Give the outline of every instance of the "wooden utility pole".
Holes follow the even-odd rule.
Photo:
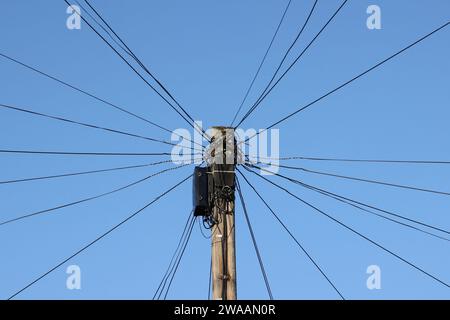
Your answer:
[[[215,222],[211,230],[212,248],[212,298],[215,300],[236,300],[236,265],[235,242],[235,180],[236,146],[233,128],[221,127],[212,127],[212,133],[211,170],[212,184],[209,197],[212,201],[212,215]]]

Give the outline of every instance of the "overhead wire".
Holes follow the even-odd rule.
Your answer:
[[[188,112],[181,105],[161,82],[162,81],[158,80],[140,60],[122,39],[113,29],[110,25],[89,2],[90,1],[85,0],[85,2],[101,20],[106,26],[116,37],[124,46],[127,50],[127,54],[131,55],[132,58],[157,84],[175,103],[181,110],[184,114],[184,115],[165,97],[153,86],[130,64],[123,55],[120,54],[86,19],[77,12],[81,19],[86,22],[91,29],[130,67],[142,80],[147,83],[153,91],[154,91],[175,111],[193,128],[198,131],[201,135],[209,139],[204,130],[199,126]],[[66,4],[70,6],[67,0],[63,0]],[[193,123],[189,122],[188,117]],[[106,33],[110,36],[112,34]]]
[[[164,131],[174,135],[178,137],[178,138],[182,138],[199,146],[203,148],[205,147],[203,145],[189,139],[180,135],[174,131],[167,128],[150,120],[149,119],[127,110],[126,108],[118,106],[118,105],[108,101],[71,84],[67,82],[29,65],[12,57],[0,52],[0,56],[23,67],[43,76],[71,89],[89,97],[104,104],[117,110],[123,113],[145,122]]]
[[[428,189],[405,185],[392,183],[381,181],[368,179],[349,176],[343,175],[327,172],[312,170],[306,168],[293,166],[279,165],[275,165],[275,166],[288,169],[300,171],[308,173],[313,174],[343,179],[374,184],[381,185],[398,188],[411,190],[429,193],[437,194],[441,195],[450,196],[449,192]]]
[[[277,68],[273,74],[272,77],[256,101],[251,107],[249,111],[244,115],[243,120],[239,123],[241,124],[254,110],[262,101],[265,97],[266,92],[267,92],[284,64],[284,63],[297,42],[304,31],[313,14],[319,0],[315,0],[311,9],[306,19],[296,37],[284,55]],[[295,64],[307,50],[310,47],[308,46],[301,54],[294,63]],[[316,38],[310,43],[312,44]],[[335,17],[333,15],[332,19]],[[327,28],[325,26],[323,29]],[[341,9],[339,8],[338,12]]]
[[[266,50],[264,55],[254,76],[244,96],[244,97],[235,113],[231,123],[230,126],[233,126],[236,119],[243,107],[251,91],[258,76],[259,75],[266,60],[275,40],[284,21],[288,11],[293,0],[289,0],[285,8],[281,18],[278,24],[274,33],[267,49]]]
[[[75,10],[74,11],[98,36],[113,50],[137,75],[142,80],[162,99],[181,117],[193,128],[196,129],[197,127],[192,123],[165,97],[134,67],[119,51],[105,39],[105,37],[100,34],[86,19]],[[70,7],[73,6],[66,0],[62,0]],[[202,132],[199,133],[203,136]]]
[[[55,211],[61,209],[73,206],[108,196],[129,188],[136,185],[148,180],[163,173],[179,169],[188,165],[189,164],[183,164],[185,165],[180,165],[176,167],[165,169],[147,176],[136,181],[110,191],[106,192],[93,196],[92,196],[68,203],[49,208],[42,210],[19,216],[15,218],[7,219],[9,220],[0,221],[0,227],[17,221],[36,216]]]
[[[166,291],[164,295],[163,299],[166,300],[170,290],[172,284],[176,274],[178,270],[183,257],[186,249],[189,243],[191,236],[195,223],[195,219],[194,217],[188,231],[186,240],[182,249],[179,253],[179,256],[172,273],[170,277],[170,280],[166,288]]]
[[[81,126],[104,131],[141,139],[173,146],[176,146],[180,148],[189,149],[202,152],[203,150],[191,147],[179,145],[178,144],[150,137],[128,132],[124,131],[96,125],[82,122],[73,120],[66,118],[46,114],[39,112],[4,104],[0,104],[0,108],[21,112],[50,119],[67,123],[69,123]]]
[[[189,213],[183,230],[178,241],[177,246],[172,256],[164,274],[154,294],[152,299],[155,300],[158,295],[158,299],[165,288],[168,278],[171,273],[174,263],[180,249],[183,245],[185,241],[186,234],[191,223],[193,218],[193,211],[189,212]]]
[[[101,240],[136,216],[156,202],[168,194],[193,176],[191,174],[173,186],[162,193],[153,200],[144,206],[140,209],[136,211],[120,222],[112,227],[89,243],[50,269],[46,272],[39,276],[16,292],[9,297],[8,300],[12,299],[51,273],[90,247]]]
[[[117,167],[104,169],[85,171],[74,172],[54,175],[35,177],[29,178],[25,178],[6,180],[0,181],[0,185],[5,184],[11,184],[25,182],[53,179],[60,178],[77,176],[108,172],[119,171],[139,168],[143,168],[156,165],[173,162],[171,160],[167,160],[161,161],[156,162],[137,165]]]
[[[251,223],[247,210],[241,188],[238,179],[236,179],[236,183],[237,189],[241,203],[244,213],[245,218],[251,237],[252,241],[258,260],[258,261],[260,268],[270,300],[274,299],[266,271],[264,265],[261,255]]]
[[[345,87],[355,81],[381,66],[398,56],[404,52],[420,43],[431,36],[447,27],[450,23],[450,22],[447,22],[410,44],[386,58],[356,76],[345,82],[328,92],[318,98],[294,111],[273,123],[264,129],[260,130],[253,135],[245,139],[244,142],[246,142],[251,139],[270,129],[291,118],[301,112],[307,109],[329,96]]]
[[[334,158],[312,157],[299,156],[281,157],[262,157],[258,156],[258,158],[265,161],[302,160],[313,161],[336,162],[350,162],[373,163],[401,164],[450,164],[450,161],[432,160],[397,160],[389,159],[391,160],[383,159],[360,159],[338,158]],[[260,162],[267,165],[272,163]],[[253,160],[249,157],[251,162]]]
[[[59,151],[37,150],[30,150],[4,149],[0,149],[0,153],[11,154],[19,154],[42,155],[62,155],[85,156],[143,156],[170,156],[173,154],[169,152],[155,152],[145,153],[123,152],[77,152]],[[201,153],[192,153],[190,154],[185,154],[188,156],[201,156]]]
[[[377,242],[368,237],[334,217],[303,199],[291,192],[289,190],[259,174],[252,170],[248,170],[262,179],[271,184],[284,191],[293,197],[301,202],[308,207],[312,209],[316,212],[324,216],[348,230],[357,235],[364,240],[370,243],[388,253],[392,256],[403,262],[431,279],[432,279],[450,289],[450,284],[441,279],[406,259]]]
[[[325,24],[315,36],[304,49],[284,72],[272,86],[271,88],[267,90],[264,94],[252,107],[241,120],[237,126],[237,127],[241,125],[256,109],[262,102],[273,90],[296,64],[312,45],[327,27],[334,19],[346,4],[349,0],[344,0]]]
[[[327,275],[314,259],[312,256],[299,241],[293,234],[287,226],[275,212],[273,209],[257,190],[254,186],[245,176],[241,170],[237,169],[238,172],[243,178],[246,182],[253,190],[258,197],[275,218],[278,222],[288,234],[294,241],[304,254],[305,254],[315,267],[321,274],[340,297],[341,299],[345,300],[345,299],[341,292],[337,288],[336,286]]]
[[[362,210],[361,206],[374,210],[381,212],[390,216],[404,220],[428,228],[438,231],[443,233],[450,234],[450,231],[448,230],[425,223],[416,219],[409,218],[394,212],[390,211],[359,201],[331,192],[322,188],[316,187],[293,178],[253,165],[251,167],[258,169],[277,176],[295,183],[314,191],[331,196],[336,199],[337,198],[346,203],[350,203],[358,205],[356,207]],[[429,233],[421,229],[417,229],[423,232]],[[381,214],[380,217],[388,218],[382,215]],[[374,212],[363,210],[367,212],[372,213]],[[396,220],[391,220],[396,222],[401,223]],[[413,226],[407,225],[411,228]],[[436,236],[435,233],[431,235]],[[446,238],[443,239],[447,240]]]

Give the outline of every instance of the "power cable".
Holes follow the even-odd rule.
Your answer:
[[[0,222],[0,226],[1,226],[21,220],[39,215],[57,210],[69,207],[83,203],[101,198],[118,192],[124,190],[141,183],[152,178],[161,174],[167,172],[181,168],[188,165],[181,165],[176,167],[172,168],[165,169],[158,172],[145,177],[134,182],[108,192],[102,193],[98,195],[85,198],[72,202],[60,205],[50,208],[31,213],[27,214],[14,218]]]
[[[449,288],[450,288],[449,284],[428,272],[411,262],[402,257],[396,253],[388,249],[382,245],[354,229],[320,209],[299,197],[294,194],[287,189],[277,184],[263,176],[251,170],[248,170],[257,176],[273,185],[282,190],[286,192],[293,197],[312,209],[317,212],[333,221],[355,234],[386,252],[393,256],[417,270],[428,277],[432,279]]]
[[[147,167],[166,163],[173,162],[170,160],[162,161],[144,164],[138,165],[118,167],[111,168],[98,170],[85,171],[81,172],[69,173],[54,175],[37,177],[8,180],[0,181],[0,185],[3,184],[9,184],[25,182],[41,180],[53,179],[58,178],[69,177],[92,174],[108,172],[126,170]]]
[[[83,247],[61,262],[56,265],[52,268],[16,292],[8,298],[9,301],[36,283],[61,266],[93,245],[127,222],[136,216],[150,206],[166,195],[172,191],[180,185],[192,177],[192,175],[188,176],[158,196],[153,200],[140,209],[129,216],[125,219],[120,222]]]
[[[318,264],[311,255],[293,234],[286,225],[279,217],[272,208],[256,189],[239,169],[236,169],[239,173],[253,190],[259,198],[264,204],[284,229],[294,241],[297,245],[313,264],[316,268],[322,275],[341,298],[341,299],[345,300],[344,296],[340,292],[335,285]],[[246,169],[248,168],[243,167]]]
[[[233,126],[235,121],[248,97],[261,70],[266,60],[275,40],[281,27],[281,26],[285,19],[287,13],[291,4],[292,0],[289,0],[287,5],[278,24],[274,34],[265,53],[253,78],[247,90],[241,103],[236,112],[230,125],[231,126]]]
[[[236,179],[237,189],[240,198],[248,228],[251,236],[253,245],[258,259],[258,261],[265,284],[270,300],[274,300],[273,296],[268,278],[265,269],[260,252],[252,226],[249,217],[241,189],[238,179]]]
[[[450,22],[447,22],[436,29],[417,40],[385,59],[378,63],[361,73],[330,91],[320,97],[300,108],[277,121],[270,125],[266,128],[259,131],[252,136],[243,141],[246,142],[256,136],[272,128],[314,105],[318,102],[338,91],[353,82],[374,70],[396,57],[411,48],[448,26]]]
[[[247,113],[242,119],[237,126],[241,125],[255,110],[261,103],[272,91],[280,82],[293,67],[308,50],[311,46],[332,21],[346,4],[348,0],[344,0],[337,10],[333,14],[323,27],[321,29],[311,41],[300,54],[293,62],[285,71],[269,90],[267,90],[264,94]]]

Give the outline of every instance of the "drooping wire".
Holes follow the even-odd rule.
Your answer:
[[[393,217],[397,218],[438,231],[443,233],[450,234],[450,231],[429,224],[410,218],[404,216],[397,213],[379,208],[344,196],[331,192],[327,190],[310,185],[293,178],[253,165],[250,165],[250,167],[258,169],[285,179],[309,189],[315,191],[333,198],[336,200],[346,203],[366,212],[370,213],[375,214],[386,219],[402,224],[396,220],[390,219],[383,215],[379,215],[371,211],[361,208],[361,206],[367,208],[378,211]],[[446,238],[442,238],[434,234],[429,233],[421,229],[416,228],[410,225],[404,225],[426,233],[445,240],[449,240]]]
[[[246,142],[251,139],[287,120],[301,112],[307,109],[329,96],[343,88],[362,77],[393,59],[409,49],[415,46],[431,36],[447,27],[450,23],[450,22],[446,22],[446,23],[435,29],[429,33],[405,47],[366,70],[351,79],[347,81],[313,101],[307,104],[277,121],[273,123],[266,128],[245,139],[244,142]]]
[[[338,8],[329,19],[326,23],[316,35],[304,49],[300,54],[291,64],[285,71],[272,86],[272,87],[266,91],[266,89],[264,94],[252,107],[242,119],[237,126],[241,125],[256,109],[262,102],[272,91],[295,65],[308,50],[316,40],[338,14],[341,10],[346,4],[348,0],[344,0]]]
[[[280,21],[279,22],[266,51],[252,80],[246,92],[242,101],[234,115],[234,116],[230,125],[230,127],[233,126],[236,119],[244,105],[247,99],[262,68],[266,60],[275,40],[282,25],[292,2],[292,0],[289,0],[285,8]]]
[[[171,272],[173,269],[174,262],[175,262],[181,247],[183,247],[188,229],[189,226],[194,218],[193,214],[192,210],[188,215],[184,228],[178,242],[176,249],[173,254],[168,265],[166,270],[152,298],[154,301],[157,296],[159,298],[161,294],[164,290],[169,276],[170,276]]]
[[[312,262],[316,268],[322,275],[342,299],[345,300],[344,296],[340,292],[335,285],[318,264],[311,255],[293,234],[286,225],[262,196],[244,175],[241,170],[237,169],[238,173],[242,176],[249,186],[251,187],[258,197],[264,204],[284,229],[294,241],[297,245],[308,258]],[[243,167],[246,169],[248,168]]]
[[[4,104],[0,104],[0,108],[21,112],[62,122],[68,123],[90,128],[118,134],[145,140],[164,144],[173,146],[177,146],[181,148],[189,149],[202,152],[202,150],[193,148],[193,147],[182,146],[175,143],[170,142],[145,136],[141,135],[114,129],[91,124],[77,121],[57,116],[50,115],[26,109]]]
[[[294,198],[298,200],[315,211],[324,216],[367,241],[408,265],[417,270],[423,274],[450,289],[450,284],[426,271],[412,262],[409,261],[398,254],[388,249],[382,245],[361,233],[354,229],[322,210],[296,195],[291,192],[287,189],[270,180],[254,171],[249,169],[249,171],[267,182],[271,184],[284,191]]]
[[[24,178],[9,180],[0,181],[0,185],[34,181],[60,178],[78,176],[83,175],[87,175],[99,173],[118,171],[147,167],[172,162],[172,160],[164,160],[166,161],[161,161],[150,163],[143,164],[139,165],[127,166],[117,167],[105,169],[87,171],[68,173],[60,174],[56,175],[44,176],[28,178]]]
[[[304,23],[293,42],[291,44],[279,64],[277,68],[269,82],[263,91],[247,113],[244,116],[240,123],[242,123],[245,119],[247,117],[251,114],[262,101],[265,97],[265,95],[281,69],[283,65],[289,54],[294,47],[297,42],[304,31],[313,14],[319,0],[315,0],[311,9]],[[278,83],[290,69],[303,55],[317,38],[317,36],[303,51],[300,55],[295,61],[281,77]],[[328,22],[322,30],[323,31],[328,24]],[[329,20],[331,21],[337,13]],[[341,6],[337,12],[343,7]]]
[[[8,299],[9,301],[48,275],[72,259],[80,254],[99,241],[104,238],[117,229],[149,207],[160,199],[168,194],[193,176],[191,174],[167,190],[162,193],[153,200],[137,211],[130,215],[126,218],[117,224],[77,251],[53,267],[49,270],[38,277],[10,296]]]
[[[245,202],[243,197],[241,188],[238,179],[236,179],[236,183],[237,189],[241,203],[244,213],[245,218],[252,240],[253,245],[258,259],[258,261],[260,268],[270,300],[273,300],[273,296],[269,281],[267,275],[258,246],[256,239],[247,210]]]
[[[26,68],[58,83],[91,98],[117,110],[121,112],[129,115],[135,118],[145,122],[164,131],[174,135],[178,137],[178,138],[182,138],[199,146],[203,148],[205,147],[198,143],[180,135],[173,131],[165,127],[139,115],[135,113],[131,112],[126,109],[106,100],[86,91],[75,86],[63,80],[57,78],[47,73],[9,56],[5,54],[0,52],[0,56],[8,60]]]
[[[179,169],[188,165],[189,164],[185,164],[176,167],[165,169],[153,174],[149,175],[134,182],[126,185],[98,195],[85,198],[72,202],[60,205],[50,208],[31,213],[27,214],[14,218],[0,222],[0,226],[8,224],[21,220],[28,218],[33,217],[54,211],[87,202],[101,198],[121,191],[129,188],[136,185],[148,180],[163,173]]]

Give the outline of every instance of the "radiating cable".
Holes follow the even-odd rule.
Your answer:
[[[0,52],[0,56],[8,60],[26,68],[50,79],[58,83],[63,85],[91,98],[122,112],[131,116],[147,123],[164,131],[191,142],[199,146],[204,148],[204,146],[196,142],[181,136],[176,133],[176,132],[166,128],[161,125],[154,122],[135,113],[131,112],[126,109],[106,100],[86,91],[75,86],[63,80],[57,78],[49,74],[18,60]]]
[[[189,243],[190,238],[195,224],[195,219],[194,217],[191,224],[188,232],[186,242],[185,240],[184,246],[180,252],[180,254],[173,271],[164,296],[165,301],[169,292],[174,279],[179,267],[183,257],[186,249]]]
[[[286,225],[262,196],[244,175],[241,170],[237,169],[238,173],[242,176],[249,186],[251,187],[258,197],[272,214],[297,245],[313,264],[316,268],[322,275],[341,298],[341,299],[345,300],[344,296],[340,292],[335,285],[318,264],[311,255],[293,234]],[[248,168],[243,167],[246,169]]]
[[[398,188],[411,190],[430,193],[448,196],[450,196],[450,193],[441,191],[422,188],[411,186],[399,184],[390,183],[382,181],[374,180],[367,179],[349,176],[320,171],[312,170],[300,167],[281,165],[277,165],[278,167],[283,168],[300,171],[312,174],[332,177],[336,178],[356,181],[386,186]]]
[[[322,193],[327,194],[332,196],[354,204],[378,211],[400,219],[420,225],[443,233],[450,234],[450,231],[425,223],[421,221],[406,217],[397,213],[379,208],[375,206],[343,196],[305,183],[298,180],[260,167],[251,164],[251,167],[258,169],[277,176],[289,181],[295,183],[312,190]]]
[[[82,15],[79,15],[82,20],[105,42],[131,69],[135,72],[138,76],[142,80],[159,96],[181,117],[185,120],[185,122],[195,129],[196,128],[175,106],[165,97],[146,79],[139,72],[136,68],[132,66],[130,62],[107,41]],[[69,6],[71,6],[71,4],[66,0],[62,0]],[[76,10],[74,11],[78,14]]]
[[[264,89],[256,101],[251,107],[244,117],[245,118],[249,116],[249,114],[253,112],[256,107],[260,104],[265,97],[265,95],[281,69],[283,65],[289,54],[294,47],[297,42],[308,24],[313,14],[317,4],[319,0],[315,0],[313,5],[302,27],[294,40],[291,45],[286,52],[273,75],[269,82]],[[295,64],[308,49],[317,38],[317,35],[306,48],[294,62],[291,66],[286,72],[285,74],[292,68],[293,64]],[[326,27],[331,20],[335,17],[336,13],[319,33],[320,34]],[[283,75],[281,76],[280,80],[281,82],[281,78],[285,76]],[[343,7],[341,6],[337,12]],[[244,118],[241,122],[245,120]]]
[[[264,265],[256,239],[250,220],[242,193],[242,192],[238,179],[236,179],[236,183],[237,189],[241,202],[242,207],[244,212],[245,219],[247,223],[251,237],[254,248],[258,259],[258,261],[260,268],[270,300],[274,299],[270,285]]]
[[[282,15],[281,19],[278,24],[274,34],[265,53],[253,78],[246,92],[242,101],[234,115],[234,116],[230,125],[230,127],[233,126],[236,119],[244,105],[247,99],[262,68],[266,60],[275,40],[282,25],[292,2],[292,0],[289,0],[286,6]]]
[[[206,136],[209,141],[209,139],[204,130],[200,127],[198,125],[189,113],[181,105],[161,82],[162,81],[158,80],[140,60],[122,39],[113,29],[110,25],[99,13],[89,2],[90,1],[85,0],[85,2],[101,20],[106,26],[123,45],[127,50],[124,51],[130,55],[141,68],[155,81],[158,85],[175,103],[181,110],[192,122],[186,121],[203,136]],[[114,51],[117,54],[134,70],[135,70],[123,56],[102,36],[100,34],[93,26],[82,17],[79,17],[84,20],[96,34],[100,36],[102,40],[108,44]],[[152,85],[151,87],[160,97],[182,116],[174,106],[155,88]],[[135,72],[144,80],[145,80],[136,70]],[[106,33],[110,36],[112,34]],[[182,117],[187,120],[184,116]],[[66,3],[68,1],[64,0]]]
[[[53,267],[49,270],[32,281],[9,297],[8,300],[12,299],[36,283],[58,268],[96,243],[117,229],[149,207],[160,199],[168,194],[180,185],[192,177],[192,175],[188,176],[158,196],[153,200],[140,209],[129,216],[114,226],[86,245]]]
[[[187,164],[181,165],[176,167],[165,169],[140,179],[132,183],[126,185],[98,195],[85,198],[76,201],[50,208],[31,213],[27,214],[14,218],[0,222],[0,226],[12,223],[17,221],[36,216],[46,213],[65,208],[69,207],[83,203],[101,198],[121,191],[129,188],[136,185],[148,180],[163,173],[171,171],[187,166]]]
[[[411,262],[402,257],[396,253],[388,249],[382,245],[354,229],[320,209],[299,197],[291,192],[287,189],[277,184],[263,176],[251,170],[248,170],[257,176],[273,185],[282,190],[286,192],[293,197],[320,214],[335,222],[358,236],[374,245],[393,256],[410,266],[417,270],[423,274],[450,289],[450,284],[449,284],[428,272]]]
[[[154,294],[152,299],[155,300],[155,299],[158,294],[159,293],[163,291],[165,287],[165,283],[166,283],[171,270],[180,248],[184,242],[185,236],[192,219],[193,219],[193,211],[191,211],[188,215],[184,228],[178,242],[176,249],[173,254],[168,265],[166,270]]]
[[[178,147],[181,148],[189,149],[202,152],[202,150],[180,145],[170,142],[141,135],[123,131],[91,124],[77,121],[57,116],[50,115],[26,109],[4,104],[0,104],[0,108],[21,112],[50,119],[77,125],[90,128],[104,131],[118,134],[123,135],[155,142]]]
[[[245,140],[243,141],[245,142],[262,133],[268,130],[289,119],[299,113],[309,108],[325,98],[329,96],[350,84],[360,78],[381,66],[411,48],[440,31],[447,27],[450,23],[450,22],[446,22],[446,23],[435,29],[429,33],[405,47],[387,58],[383,60],[361,73],[330,91],[320,97],[300,108],[277,121],[270,125],[266,128],[259,131]]]
[[[5,184],[9,184],[25,182],[43,180],[54,179],[58,178],[78,176],[85,175],[100,173],[118,171],[147,167],[172,162],[172,160],[166,160],[162,161],[138,165],[128,166],[117,167],[105,169],[78,172],[61,174],[56,175],[44,176],[28,178],[15,179],[11,180],[6,180],[0,181],[0,185]]]
[[[344,0],[338,8],[329,19],[326,23],[311,41],[300,54],[291,64],[285,71],[278,79],[269,90],[267,90],[264,94],[247,113],[241,120],[237,126],[241,125],[255,110],[262,102],[272,91],[280,82],[293,67],[308,50],[320,35],[327,27],[338,14],[341,10],[346,4],[348,0]]]
[[[311,157],[300,156],[280,157],[277,158],[273,157],[262,157],[258,156],[259,159],[266,161],[301,160],[314,161],[337,162],[354,162],[369,163],[406,164],[450,164],[450,161],[430,160],[402,160],[370,159],[359,159],[337,158],[333,158]],[[272,164],[265,162],[260,162],[263,164]]]

